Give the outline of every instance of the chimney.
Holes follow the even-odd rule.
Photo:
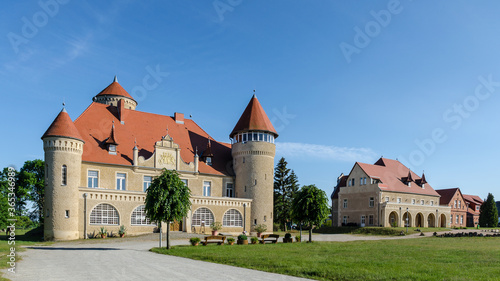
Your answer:
[[[177,124],[184,124],[184,114],[182,113],[175,112],[174,115],[174,119]]]
[[[138,166],[138,150],[137,146],[134,146],[133,151],[133,166]]]
[[[117,106],[118,114],[118,119],[122,125],[123,123],[124,125],[125,109],[124,103],[123,99],[120,99],[118,102]]]

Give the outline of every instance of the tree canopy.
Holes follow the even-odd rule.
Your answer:
[[[191,194],[189,189],[181,180],[178,173],[175,171],[164,169],[161,175],[153,180],[147,191],[145,203],[145,208],[147,217],[156,222],[160,227],[161,222],[167,222],[167,249],[170,249],[170,239],[169,234],[170,222],[177,220],[182,220],[187,214],[191,206],[190,198]],[[160,231],[160,238],[161,236],[161,229]]]
[[[299,190],[293,200],[293,205],[292,212],[293,218],[309,227],[309,242],[312,242],[312,230],[315,225],[320,226],[328,217],[330,213],[330,209],[328,205],[328,199],[325,192],[314,185],[306,185]]]
[[[292,204],[293,198],[295,194],[299,188],[298,182],[298,178],[294,172],[287,168],[287,163],[285,158],[281,158],[275,168],[274,183],[274,212],[276,220],[284,229],[286,231],[288,221],[291,221],[292,217]]]
[[[44,196],[45,192],[45,165],[43,160],[36,159],[34,160],[29,160],[25,162],[19,173],[18,180],[18,186],[28,191],[28,199],[34,203],[35,209],[33,213],[34,214],[30,216],[33,220],[37,220],[41,223],[43,223]]]
[[[480,208],[480,212],[479,223],[481,227],[496,227],[498,224],[498,212],[494,198],[494,196],[490,193],[489,193],[486,200],[483,203]]]

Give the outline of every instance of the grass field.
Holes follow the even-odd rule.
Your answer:
[[[41,229],[38,229],[34,231],[28,232],[28,230],[24,230],[16,229],[15,244],[16,252],[16,263],[20,261],[19,253],[25,250],[21,246],[37,245],[42,244],[50,244],[50,242],[42,242],[43,240]],[[11,267],[6,263],[9,261],[9,257],[6,256],[10,254],[10,248],[14,246],[8,244],[7,236],[3,232],[0,236],[0,269],[3,269]],[[4,275],[0,272],[0,280],[7,280]]]
[[[344,242],[323,242],[307,243],[251,245],[217,246],[177,246],[168,251],[164,249],[153,248],[153,252],[242,267],[277,273],[321,280],[500,280],[500,238],[445,238],[425,237],[427,238],[388,240]]]

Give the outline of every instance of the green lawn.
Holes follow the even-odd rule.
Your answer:
[[[425,237],[427,238],[369,241],[341,242],[321,242],[307,243],[251,245],[217,246],[176,246],[170,250],[154,248],[153,252],[224,264],[301,277],[323,280],[500,280],[500,238],[447,238]]]
[[[9,257],[6,256],[10,254],[10,248],[15,246],[16,250],[16,266],[17,268],[17,263],[21,260],[19,256],[20,252],[26,250],[20,246],[24,246],[44,244],[46,245],[51,243],[49,242],[43,242],[43,239],[41,230],[29,232],[29,234],[27,230],[16,229],[15,245],[9,245],[7,238],[8,238],[5,233],[0,233],[0,269],[3,269],[11,267],[6,263],[9,262]],[[9,280],[4,277],[8,277],[8,275],[4,275],[0,272],[0,280]]]

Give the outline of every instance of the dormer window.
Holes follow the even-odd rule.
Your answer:
[[[206,157],[206,161],[205,159],[206,164],[211,166],[212,164],[212,158],[210,157]]]

